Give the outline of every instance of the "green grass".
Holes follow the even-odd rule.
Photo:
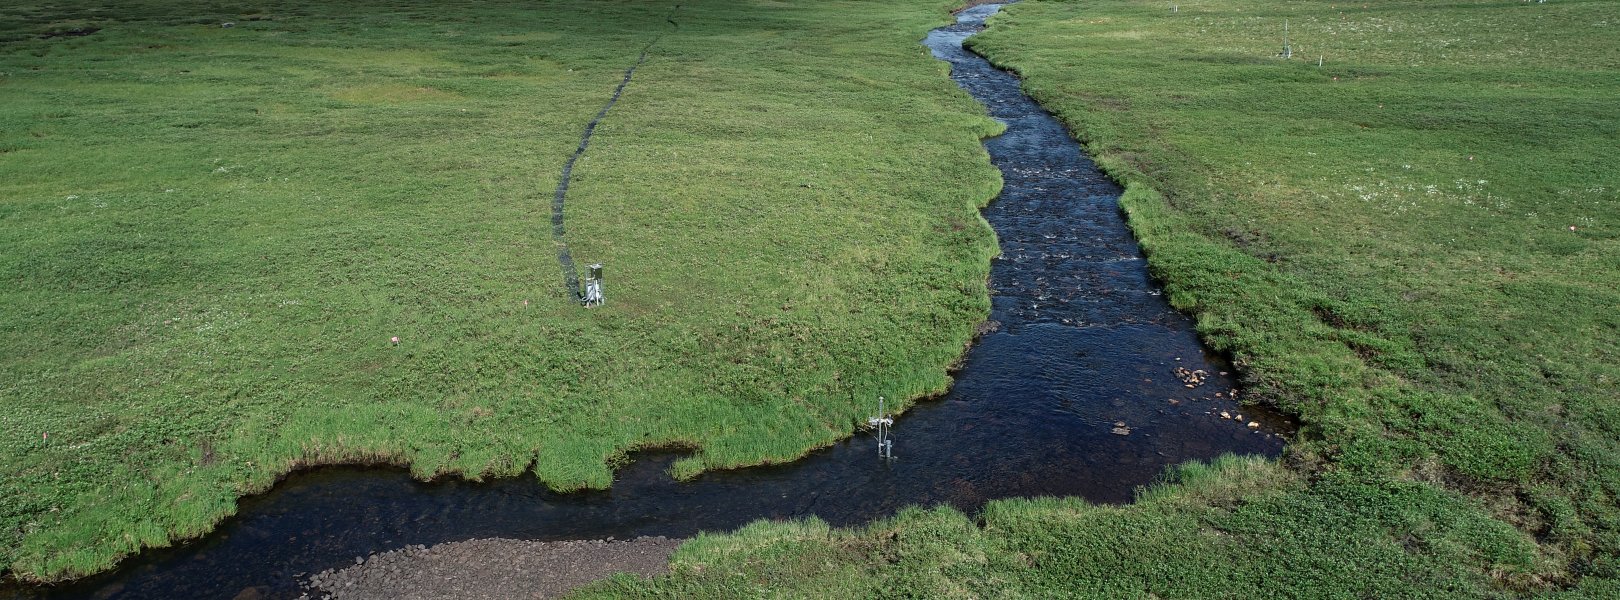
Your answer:
[[[1508,524],[1474,518],[1465,502],[1431,486],[1407,482],[1366,483],[1331,479],[1312,483],[1271,461],[1227,457],[1211,465],[1189,464],[1172,475],[1172,483],[1146,490],[1138,502],[1124,507],[1090,505],[1079,499],[1021,499],[992,502],[976,520],[948,508],[908,509],[895,517],[853,530],[831,529],[818,521],[755,524],[731,534],[701,536],[681,547],[674,556],[672,574],[649,581],[623,576],[577,591],[576,598],[644,597],[685,598],[785,597],[1008,598],[1368,598],[1477,596],[1487,588],[1475,566],[1481,562],[1524,562],[1531,549]]]
[[[622,579],[590,589],[585,596],[817,596],[836,585],[857,596],[1131,598],[1620,596],[1620,218],[1620,35],[1620,3],[1576,0],[1435,2],[1032,0],[1012,7],[969,45],[1023,76],[1029,92],[1068,123],[1112,175],[1129,185],[1123,206],[1173,304],[1196,315],[1205,340],[1235,358],[1251,401],[1274,403],[1299,417],[1304,429],[1281,466],[1235,459],[1189,466],[1127,508],[1088,506],[1068,499],[992,503],[978,522],[948,511],[915,511],[863,530],[831,531],[814,523],[757,526],[733,536],[704,537],[681,550],[673,576],[649,582]],[[1287,19],[1294,58],[1278,58]]]
[[[1174,14],[1153,2],[1037,3],[1019,7],[974,46],[1026,76],[1031,93],[1061,115],[1131,190],[1123,203],[1170,295],[1198,316],[1204,339],[1236,356],[1251,391],[1301,416],[1309,433],[1294,453],[1304,461],[1370,478],[1428,482],[1463,494],[1543,542],[1544,557],[1570,570],[1620,569],[1620,290],[1620,156],[1613,145],[1620,133],[1620,38],[1608,30],[1620,21],[1620,5],[1608,2],[1381,2],[1342,6],[1333,2],[1260,3],[1234,0],[1188,4]],[[1281,20],[1287,18],[1295,59],[1276,59]]]
[[[686,1],[670,27],[668,2],[331,2],[189,3],[133,0],[90,3],[11,2],[0,8],[0,441],[0,561],[23,579],[53,580],[91,573],[134,551],[206,532],[244,496],[302,465],[351,462],[408,464],[415,474],[515,475],[531,467],[555,489],[609,486],[612,466],[632,449],[677,444],[699,450],[677,472],[788,460],[847,435],[878,395],[906,399],[937,392],[988,306],[985,284],[994,236],[975,211],[1000,185],[977,139],[997,129],[916,42],[949,8],[940,0],[903,3]],[[607,263],[607,307],[586,311],[565,296],[550,234],[550,194],[583,129],[649,39],[665,33],[574,169],[567,236],[576,260]],[[41,37],[89,26],[93,35]]]
[[[668,4],[474,4],[330,8],[316,3],[181,8],[141,2],[101,11],[29,5],[0,9],[0,278],[0,375],[0,508],[0,557],[24,578],[59,578],[103,568],[122,553],[204,531],[248,494],[295,465],[348,461],[408,462],[417,473],[513,474],[530,465],[558,488],[608,485],[611,465],[629,448],[676,443],[702,448],[680,471],[788,459],[846,433],[874,394],[908,398],[935,390],[986,306],[983,283],[992,237],[972,209],[996,190],[977,137],[994,129],[916,43],[943,3],[689,3],[592,142],[570,192],[569,241],[578,259],[608,263],[608,307],[584,312],[564,299],[549,239],[548,193],[580,130],[648,38],[664,30]],[[1603,1],[1313,2],[1100,0],[1068,3],[1029,0],[995,21],[972,45],[1025,76],[1029,91],[1068,123],[1128,190],[1123,204],[1174,304],[1197,315],[1204,338],[1238,363],[1250,397],[1296,413],[1305,427],[1282,464],[1243,458],[1182,466],[1125,508],[1049,499],[997,501],[977,517],[922,508],[852,531],[812,522],[764,523],[687,543],[668,578],[614,578],[581,596],[1232,597],[1620,596],[1620,272],[1619,171],[1620,5]],[[36,37],[87,25],[103,29],[86,37]],[[1276,58],[1288,18],[1295,58]]]

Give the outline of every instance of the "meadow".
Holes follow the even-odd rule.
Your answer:
[[[1336,598],[1397,597],[1620,597],[1620,225],[1620,4],[1603,1],[1296,1],[1028,0],[1009,8],[968,45],[1024,78],[1027,91],[1065,121],[1111,175],[1128,186],[1122,205],[1173,305],[1197,316],[1201,336],[1239,365],[1248,401],[1271,403],[1300,418],[1303,429],[1281,464],[1238,458],[1185,466],[1123,508],[1044,498],[996,502],[976,516],[921,509],[856,530],[831,530],[814,521],[757,525],[733,535],[703,537],[680,550],[673,575],[650,582],[621,579],[594,587],[582,596],[739,596],[822,597],[831,589],[856,597]]]
[[[120,555],[201,533],[290,468],[336,462],[401,463],[420,476],[535,474],[559,490],[610,485],[612,467],[635,447],[694,447],[677,472],[785,460],[847,434],[878,394],[907,399],[937,391],[988,305],[983,284],[994,239],[975,212],[998,184],[975,138],[997,131],[916,42],[944,18],[947,3],[688,2],[666,23],[673,3],[188,3],[132,1],[69,6],[23,2],[0,7],[0,446],[0,562],[22,579],[60,579],[108,568]],[[620,577],[579,592],[582,597],[889,596],[918,597],[1614,597],[1620,594],[1620,172],[1620,5],[1599,0],[1417,2],[1025,0],[969,44],[1013,70],[1128,189],[1122,204],[1173,304],[1197,316],[1203,337],[1239,365],[1248,397],[1296,414],[1304,429],[1282,462],[1232,458],[1180,467],[1129,506],[1094,506],[1072,498],[999,501],[978,516],[922,507],[857,530],[810,522],[762,523],[684,545],[669,576],[649,581]],[[664,34],[577,164],[568,196],[568,242],[577,261],[607,263],[607,306],[586,311],[565,294],[550,234],[549,197],[580,133],[647,42]]]
[[[762,2],[652,2],[173,2],[157,0],[51,3],[22,0],[0,8],[0,474],[0,566],[22,580],[58,580],[104,570],[129,553],[201,534],[290,469],[330,463],[405,464],[419,477],[535,475],[557,490],[610,486],[612,468],[638,447],[692,448],[675,473],[787,460],[848,435],[881,396],[904,401],[939,392],[989,304],[985,284],[995,237],[976,211],[1000,186],[978,139],[999,130],[916,41],[947,18],[948,3]],[[645,46],[662,34],[574,168],[567,203],[567,242],[579,264],[605,263],[607,305],[587,310],[566,293],[551,234],[550,196],[584,129]]]

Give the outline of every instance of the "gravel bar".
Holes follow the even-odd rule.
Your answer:
[[[659,537],[616,541],[602,540],[541,542],[493,538],[441,544],[430,547],[414,546],[358,558],[353,566],[325,571],[310,577],[302,600],[441,599],[504,599],[557,597],[575,588],[622,571],[649,577],[667,572],[670,554],[685,540]]]

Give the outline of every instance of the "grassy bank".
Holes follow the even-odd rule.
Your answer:
[[[1273,462],[1234,458],[1207,465],[1189,464],[1174,475],[1175,484],[1150,490],[1130,506],[1098,506],[1076,499],[1025,499],[991,502],[976,519],[946,508],[910,510],[858,530],[831,529],[819,522],[757,523],[732,534],[698,537],[675,554],[672,574],[648,582],[623,576],[576,592],[578,598],[896,597],[917,598],[1370,598],[1477,597],[1488,593],[1492,585],[1478,570],[1479,563],[1520,564],[1530,561],[1530,548],[1510,526],[1476,516],[1467,503],[1428,485],[1405,482],[1372,483],[1333,479],[1315,483]]]
[[[1197,315],[1204,339],[1235,358],[1253,401],[1276,403],[1305,425],[1284,467],[1236,460],[1190,469],[1130,507],[1093,507],[1070,501],[1012,501],[991,505],[979,522],[949,512],[914,512],[860,531],[829,531],[815,524],[761,525],[736,535],[704,538],[682,550],[675,575],[648,584],[621,581],[593,589],[590,595],[731,594],[777,585],[802,598],[839,584],[858,594],[933,597],[1468,597],[1541,594],[1598,597],[1620,596],[1620,219],[1620,102],[1620,5],[1610,2],[1263,2],[1255,0],[1030,2],[1010,8],[969,45],[1023,76],[1030,93],[1066,121],[1112,174],[1129,185],[1123,206],[1173,304]],[[1281,58],[1285,18],[1293,57]]]
[[[988,308],[984,284],[994,237],[975,212],[999,184],[977,140],[996,128],[916,42],[944,18],[945,3],[686,2],[669,24],[670,2],[263,2],[244,7],[134,0],[96,3],[9,3],[0,9],[0,377],[0,562],[22,578],[55,579],[97,571],[134,550],[205,532],[236,503],[299,465],[357,461],[408,464],[416,474],[514,475],[531,466],[556,489],[609,485],[611,465],[630,449],[676,443],[700,450],[679,471],[790,459],[847,434],[878,395],[908,399],[944,389],[945,373]],[[550,194],[584,127],[649,40],[665,33],[575,166],[568,201],[568,240],[578,261],[607,263],[607,306],[586,311],[566,297],[550,234]]]

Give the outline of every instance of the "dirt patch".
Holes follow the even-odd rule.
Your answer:
[[[356,559],[356,565],[339,570],[328,570],[310,578],[303,599],[359,600],[382,599],[398,600],[450,598],[477,599],[553,598],[588,583],[622,572],[651,576],[667,572],[669,556],[684,540],[659,537],[643,537],[624,541],[605,540],[541,542],[504,539],[482,539],[442,544],[430,547],[415,546]]]

